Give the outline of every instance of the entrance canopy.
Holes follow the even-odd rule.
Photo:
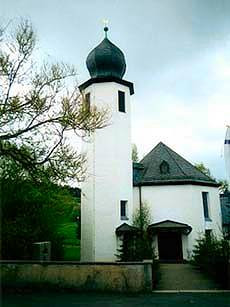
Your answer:
[[[154,234],[161,232],[176,232],[188,235],[192,230],[192,227],[187,224],[182,223],[174,221],[169,220],[165,220],[160,222],[152,224],[148,226],[148,232]]]
[[[116,228],[116,233],[118,236],[126,234],[134,235],[134,234],[138,233],[139,229],[137,227],[131,226],[126,223],[123,223],[123,224]]]

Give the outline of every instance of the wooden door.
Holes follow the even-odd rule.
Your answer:
[[[158,235],[158,245],[159,259],[163,261],[172,261],[179,262],[183,260],[182,245],[182,243],[181,234],[176,232],[160,232]]]

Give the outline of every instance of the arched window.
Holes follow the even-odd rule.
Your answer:
[[[160,173],[163,174],[168,174],[170,171],[169,165],[164,159],[160,165]]]

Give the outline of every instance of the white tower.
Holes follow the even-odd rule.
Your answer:
[[[133,209],[132,196],[132,171],[131,148],[131,130],[130,97],[134,92],[133,88],[133,84],[122,79],[126,69],[125,59],[121,50],[108,40],[107,35],[108,28],[104,27],[105,38],[96,48],[91,51],[87,58],[86,62],[91,78],[79,87],[90,104],[90,106],[94,105],[108,108],[110,118],[107,127],[97,131],[92,135],[91,142],[84,144],[87,158],[87,169],[86,180],[82,186],[81,219],[81,261],[112,261],[116,260],[117,246],[116,228],[125,222],[130,225]]]

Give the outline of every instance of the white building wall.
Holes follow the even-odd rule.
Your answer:
[[[190,225],[192,228],[192,232],[187,236],[182,234],[183,258],[188,259],[191,254],[195,243],[200,234],[205,232],[205,229],[211,229],[216,235],[220,235],[221,231],[221,213],[218,189],[214,187],[191,185],[165,185],[159,186],[141,186],[142,203],[147,203],[150,208],[152,223],[160,222],[166,220],[170,220]],[[203,210],[202,192],[209,192],[209,210],[212,222],[205,222]],[[134,187],[133,195],[134,201],[134,208],[140,208],[138,187]]]
[[[97,131],[92,135],[91,142],[84,144],[84,151],[86,152],[88,163],[87,176],[87,180],[82,186],[82,215],[81,222],[82,226],[81,251],[81,261],[113,261],[116,259],[117,247],[117,241],[115,233],[116,227],[123,223],[120,218],[120,200],[128,200],[128,209],[129,223],[131,220],[133,210],[132,203],[132,172],[131,149],[130,95],[129,88],[114,82],[107,82],[105,83],[98,83],[90,85],[84,92],[85,94],[90,93],[91,105],[95,104],[99,108],[107,108],[110,115],[110,119],[107,127]],[[118,90],[125,92],[125,102],[126,112],[118,112]]]

